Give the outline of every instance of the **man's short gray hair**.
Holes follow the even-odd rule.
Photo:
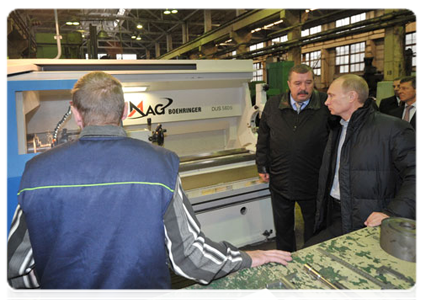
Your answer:
[[[358,99],[360,103],[364,103],[368,98],[369,94],[369,88],[367,82],[361,77],[357,75],[352,74],[348,74],[340,77],[335,80],[343,80],[341,86],[344,91],[344,92],[355,91],[358,95]]]
[[[122,117],[125,104],[124,103],[124,97],[121,83],[114,77],[104,72],[95,71],[87,74],[80,78],[76,83],[72,91],[72,101],[74,106],[81,114],[84,126],[93,125],[118,125]]]

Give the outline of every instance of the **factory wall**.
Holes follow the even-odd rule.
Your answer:
[[[320,51],[321,68],[320,75],[316,75],[315,80],[316,88],[325,91],[334,79],[342,75],[339,71],[339,68],[336,64],[336,47],[344,46],[358,43],[365,42],[365,57],[373,57],[372,65],[377,68],[377,72],[383,75],[384,71],[385,57],[385,29],[381,29],[344,37],[323,42],[314,43],[301,47],[301,52],[302,60],[304,63],[305,54]],[[287,59],[287,54],[276,56],[260,57],[254,60],[255,63],[260,62],[262,63],[263,69],[266,69],[266,64],[278,61],[282,61]],[[405,34],[416,32],[416,22],[407,24],[405,28]],[[329,29],[330,25],[326,24],[322,26],[322,31]],[[357,72],[347,72],[350,73],[355,73],[358,75],[362,75],[364,71],[361,70]],[[264,81],[268,82],[267,74],[264,71]],[[414,73],[417,67],[413,67]],[[377,14],[377,12],[372,13]]]

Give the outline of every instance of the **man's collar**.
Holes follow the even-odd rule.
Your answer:
[[[418,107],[420,106],[420,99],[410,104],[411,105],[412,105],[417,108]],[[406,104],[405,104],[406,107],[410,105]]]
[[[290,95],[290,102],[292,107],[294,108],[295,106],[295,102],[296,102],[292,96],[291,92]],[[304,107],[308,105],[310,101],[310,98],[308,99],[307,100],[302,102],[303,103],[303,107],[302,109],[304,109]]]
[[[126,137],[127,135],[125,131],[121,126],[110,125],[106,125],[100,126],[95,125],[91,126],[88,126],[84,127],[80,134],[80,138],[88,136],[119,136]]]
[[[340,120],[340,124],[345,127],[346,126],[348,126],[350,119],[346,120],[345,120],[341,118]]]

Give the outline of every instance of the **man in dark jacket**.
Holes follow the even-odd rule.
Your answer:
[[[394,78],[393,83],[394,95],[390,97],[382,99],[379,106],[379,111],[383,113],[390,114],[390,110],[391,111],[395,109],[404,104],[400,101],[399,95],[400,85],[401,78]]]
[[[401,105],[395,109],[392,110],[388,113],[391,115],[402,119],[410,123],[410,125],[416,130],[416,76],[408,76],[401,79],[400,84],[399,96],[401,103]]]
[[[341,116],[340,124],[331,129],[320,172],[317,204],[316,223],[315,228],[318,233],[309,240],[306,247],[367,226],[379,226],[383,219],[391,217],[402,217],[415,219],[415,136],[414,131],[408,123],[400,119],[374,111],[367,99],[368,95],[368,85],[361,77],[354,75],[344,75],[333,82],[328,91],[328,98],[326,104],[333,115]]]
[[[18,193],[18,206],[12,224],[8,241],[8,283],[15,288],[86,289],[158,289],[171,287],[169,265],[179,275],[205,284],[214,279],[243,268],[274,262],[285,264],[292,259],[289,253],[275,250],[243,252],[226,242],[215,243],[206,237],[182,188],[178,172],[180,159],[173,152],[139,140],[128,138],[120,123],[127,113],[121,82],[105,72],[91,72],[80,78],[72,91],[72,114],[82,131],[79,139],[62,145],[37,156],[27,162]],[[61,168],[64,162],[69,162],[65,168]]]
[[[276,233],[276,243],[277,249],[288,251],[296,251],[296,242],[294,229],[295,221],[295,201],[300,205],[304,221],[304,241],[308,240],[312,235],[314,224],[316,198],[318,182],[318,174],[329,131],[328,120],[330,113],[324,105],[327,95],[314,89],[314,78],[313,71],[308,65],[299,65],[293,67],[290,71],[288,80],[289,92],[269,99],[264,108],[259,126],[256,159],[259,175],[265,181],[270,183],[270,188]]]

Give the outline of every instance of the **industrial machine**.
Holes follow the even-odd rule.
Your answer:
[[[255,167],[254,154],[257,137],[256,123],[265,101],[265,92],[261,90],[261,85],[257,85],[256,104],[252,106],[248,84],[252,77],[252,60],[150,61],[25,60],[8,60],[8,223],[9,227],[17,203],[16,196],[25,163],[40,152],[47,151],[56,145],[78,138],[79,129],[70,116],[69,105],[71,98],[70,91],[77,80],[89,71],[100,70],[110,73],[122,82],[129,109],[127,119],[122,123],[129,136],[158,144],[177,153],[180,158],[180,171],[183,187],[191,202],[206,235],[215,241],[226,240],[238,246],[259,242],[275,235],[268,185],[260,181]],[[68,162],[64,161],[61,167],[65,170]]]

